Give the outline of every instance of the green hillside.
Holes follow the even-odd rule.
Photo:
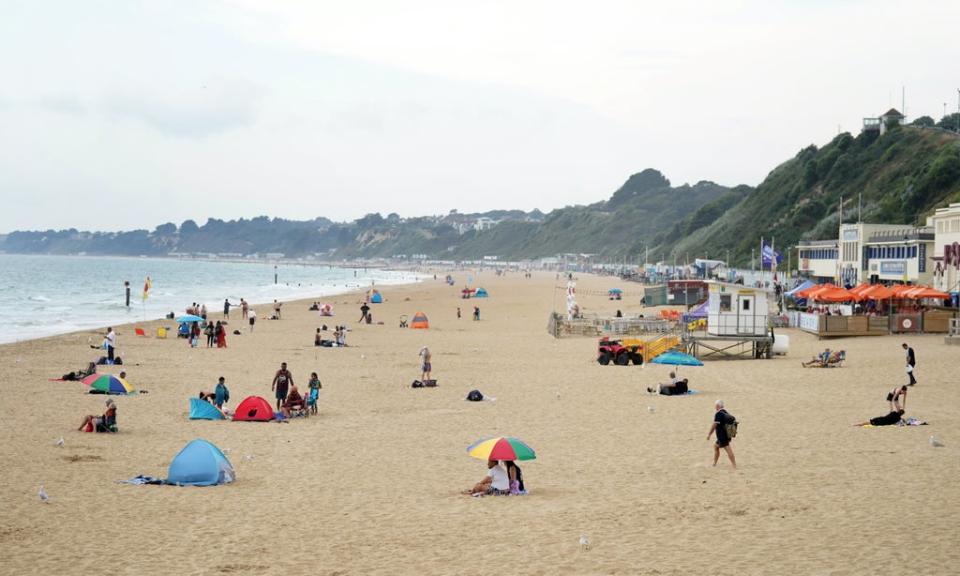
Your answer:
[[[733,261],[742,266],[749,262],[751,248],[757,247],[760,237],[775,237],[778,247],[795,245],[799,239],[836,238],[842,196],[844,221],[856,221],[859,197],[862,193],[862,220],[868,222],[923,224],[926,217],[937,207],[960,200],[960,138],[944,131],[907,126],[894,128],[882,136],[864,133],[856,137],[844,132],[821,149],[811,145],[773,170],[761,184],[735,201],[736,188],[715,204],[731,203],[728,208],[706,206],[656,239],[657,250],[679,256],[686,254],[702,257],[706,252],[721,257],[729,249]]]

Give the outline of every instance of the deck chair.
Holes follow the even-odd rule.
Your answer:
[[[402,328],[407,328],[408,326],[408,322],[407,315],[402,315],[400,316],[399,327]]]

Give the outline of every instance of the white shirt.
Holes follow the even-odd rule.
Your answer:
[[[113,330],[109,331],[105,337],[106,342],[109,343],[110,346],[115,347],[115,342],[116,336],[115,332]]]
[[[257,318],[256,317],[256,314],[255,310],[251,310],[253,309],[249,310],[248,318],[253,319]]]
[[[505,491],[509,490],[509,477],[506,471],[498,465],[489,469],[487,476],[492,478],[491,487],[497,490]]]

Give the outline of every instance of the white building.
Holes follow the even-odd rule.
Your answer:
[[[828,282],[837,283],[839,272],[838,260],[839,256],[839,245],[837,240],[815,240],[813,241],[800,241],[797,248],[798,254],[798,271],[800,275],[819,283]]]
[[[768,297],[766,291],[741,285],[718,282],[709,282],[707,334],[715,336],[766,336],[768,332]]]
[[[475,230],[480,231],[486,230],[492,228],[497,222],[496,220],[486,217],[480,217],[476,219],[473,226]]]
[[[928,223],[934,230],[934,242],[933,253],[934,267],[932,271],[933,286],[939,290],[956,293],[960,291],[960,203],[954,203],[944,208],[937,209],[934,214],[928,219]]]
[[[868,270],[866,280],[872,283],[880,282],[910,282],[916,284],[928,284],[932,280],[934,265],[933,259],[934,237],[933,227],[911,227],[906,229],[880,230],[869,234],[865,243],[865,252]]]

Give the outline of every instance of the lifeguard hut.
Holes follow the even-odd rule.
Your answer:
[[[683,335],[684,346],[687,352],[699,358],[712,356],[769,358],[772,352],[773,336],[768,327],[768,294],[763,290],[742,285],[712,281],[708,283],[707,320],[706,334],[686,330]]]
[[[717,336],[766,336],[768,332],[767,324],[768,306],[767,293],[759,289],[736,284],[717,282],[708,282],[707,334]]]

